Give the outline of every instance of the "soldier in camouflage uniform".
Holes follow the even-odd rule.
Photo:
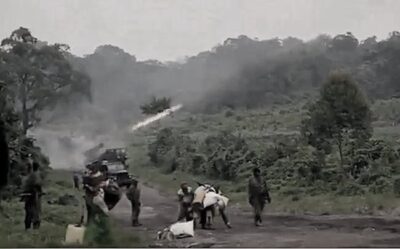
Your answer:
[[[42,180],[40,175],[39,166],[35,161],[32,165],[31,171],[26,180],[24,186],[24,191],[23,196],[25,203],[25,219],[24,221],[26,230],[31,228],[32,224],[34,229],[38,229],[40,226],[41,203],[42,187]]]
[[[191,208],[194,197],[194,193],[191,187],[186,183],[182,183],[180,188],[177,193],[178,197],[179,204],[179,210],[178,221],[180,221],[185,218],[187,222],[188,221],[192,219],[191,214]]]
[[[138,181],[134,179],[132,179],[132,183],[127,190],[126,195],[127,197],[131,203],[132,212],[131,215],[131,220],[132,226],[141,226],[141,224],[139,222],[139,217],[141,204],[140,199],[140,189],[138,185]]]
[[[254,217],[255,225],[257,226],[261,225],[262,221],[261,215],[265,205],[266,201],[267,200],[270,204],[271,200],[267,187],[266,182],[266,181],[262,179],[260,170],[256,167],[253,171],[253,176],[249,181],[248,187],[249,201],[250,205],[253,207],[254,211]]]
[[[103,175],[95,166],[91,165],[87,167],[89,171],[87,171],[83,179],[83,183],[85,192],[85,196],[84,196],[86,204],[87,216],[87,221],[88,223],[92,222],[97,215],[103,215],[103,214],[107,215],[108,214],[104,211],[108,211],[104,209],[105,203],[100,203],[103,205],[99,205],[94,202],[94,199],[103,191],[102,189],[104,184],[107,179],[105,175]]]

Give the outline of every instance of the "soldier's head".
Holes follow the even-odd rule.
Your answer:
[[[261,175],[261,172],[259,168],[254,168],[253,171],[253,175],[257,177]]]
[[[181,187],[182,191],[186,192],[187,191],[189,186],[188,185],[186,182],[182,182],[184,183],[181,183]]]

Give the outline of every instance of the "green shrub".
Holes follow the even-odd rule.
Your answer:
[[[393,191],[396,196],[400,196],[400,178],[396,178],[393,183]]]
[[[350,182],[345,183],[338,187],[337,195],[348,196],[364,195],[366,192],[364,188],[360,185],[356,183],[352,182],[348,181]]]

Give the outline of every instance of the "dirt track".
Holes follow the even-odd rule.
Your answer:
[[[220,217],[216,217],[214,225],[216,230],[195,230],[195,238],[178,240],[168,244],[174,247],[185,247],[189,246],[202,247],[328,247],[400,247],[400,219],[386,218],[382,217],[338,216],[300,216],[264,215],[264,223],[262,227],[255,227],[252,222],[251,210],[247,208],[242,209],[232,204],[228,209],[228,213],[233,229],[226,229]],[[142,211],[140,217],[144,227],[128,229],[144,231],[155,238],[157,231],[175,222],[178,212],[178,208],[174,197],[168,198],[160,194],[157,190],[142,185]],[[130,204],[124,197],[112,212],[114,217],[124,225],[130,226]],[[154,241],[154,245],[161,246],[160,242]],[[168,246],[166,243],[161,245]]]

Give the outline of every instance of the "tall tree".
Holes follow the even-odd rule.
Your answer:
[[[23,132],[25,135],[29,128],[33,126],[39,121],[39,114],[43,109],[52,107],[58,102],[65,99],[74,94],[81,94],[85,96],[90,96],[90,80],[88,76],[75,70],[66,59],[65,55],[67,54],[68,46],[61,44],[48,45],[47,43],[38,41],[37,38],[33,37],[29,30],[21,27],[13,32],[10,37],[3,40],[0,49],[2,53],[0,60],[2,70],[0,70],[0,80],[4,81],[9,91],[12,95],[16,103],[16,108],[21,115]]]
[[[341,72],[336,72],[331,74],[328,80],[323,86],[320,92],[320,98],[314,104],[309,107],[308,114],[308,118],[304,120],[302,130],[303,135],[307,138],[309,143],[319,149],[326,149],[327,142],[331,145],[336,145],[340,156],[341,167],[344,169],[344,162],[343,153],[344,145],[350,140],[360,143],[364,142],[371,137],[372,133],[371,122],[371,112],[366,98],[355,82],[351,78],[348,74]]]

